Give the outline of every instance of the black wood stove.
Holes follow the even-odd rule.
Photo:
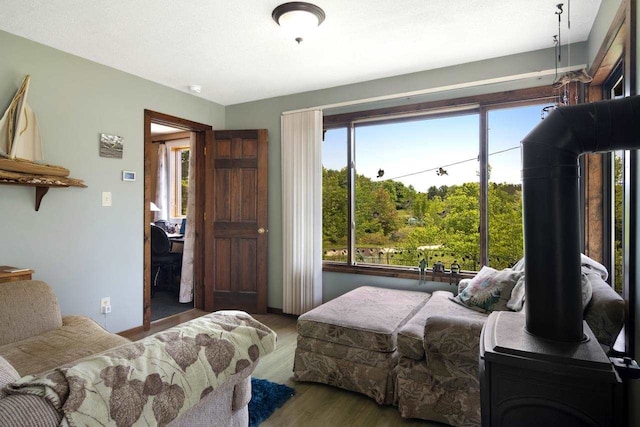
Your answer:
[[[622,421],[621,382],[611,363],[582,317],[580,253],[578,158],[582,153],[640,148],[640,96],[560,108],[554,111],[523,140],[523,214],[525,247],[526,317],[511,312],[495,312],[489,318],[482,332],[480,355],[480,372],[483,426],[619,426]]]

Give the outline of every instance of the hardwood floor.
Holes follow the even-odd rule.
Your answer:
[[[266,315],[254,315],[255,318],[275,331],[278,336],[277,347],[275,351],[261,359],[252,376],[288,385],[296,390],[296,394],[290,399],[268,419],[260,427],[291,426],[318,427],[332,426],[377,427],[408,426],[442,426],[442,424],[402,419],[394,406],[381,406],[363,395],[317,383],[297,382],[293,380],[293,363],[297,337],[295,316],[268,314]]]
[[[269,418],[260,425],[264,427],[327,427],[342,426],[365,427],[424,426],[445,426],[441,424],[417,420],[408,420],[401,418],[396,408],[392,406],[381,406],[363,395],[316,383],[297,382],[293,380],[293,363],[297,337],[295,316],[267,314],[265,315],[252,315],[257,320],[268,326],[278,334],[276,351],[262,358],[252,376],[287,385],[295,389],[296,394],[290,399]],[[135,340],[207,313],[199,310],[191,310],[154,323],[150,331],[126,337]]]

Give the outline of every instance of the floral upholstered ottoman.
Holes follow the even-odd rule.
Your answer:
[[[324,304],[300,316],[297,323],[298,337],[294,365],[294,379],[300,381],[309,381],[322,383],[365,394],[373,399],[379,404],[392,404],[394,400],[394,386],[398,360],[397,343],[397,331],[423,306],[430,297],[428,293],[363,286]]]

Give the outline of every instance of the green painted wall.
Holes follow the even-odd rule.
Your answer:
[[[287,96],[228,106],[226,110],[226,125],[228,129],[266,128],[269,132],[269,279],[268,302],[269,307],[282,308],[282,252],[280,118],[282,112],[304,108],[440,87],[554,68],[554,57],[553,48],[527,53],[405,75]],[[551,84],[553,77],[542,79],[531,79],[430,94],[409,99],[403,98],[403,103],[443,99]],[[324,273],[323,284],[325,301],[351,288],[346,283],[375,284],[409,288],[415,286],[418,281],[405,281],[394,279],[385,279],[330,273]],[[572,64],[586,63],[586,42],[571,46]],[[366,108],[374,108],[379,105],[398,104],[394,102],[368,103]]]
[[[35,278],[46,281],[54,288],[64,314],[85,314],[104,324],[105,319],[99,312],[100,297],[111,296],[112,312],[107,319],[108,330],[120,331],[142,325],[143,287],[143,111],[149,109],[222,128],[225,121],[225,107],[201,99],[4,32],[0,31],[0,109],[3,113],[27,73],[33,77],[27,101],[37,114],[47,162],[68,167],[72,177],[83,179],[89,188],[51,189],[44,199],[39,212],[34,212],[34,188],[0,185],[0,263],[36,269]],[[100,132],[124,136],[124,159],[111,159],[98,157],[98,142]],[[137,171],[137,181],[123,183],[121,175],[122,170]],[[101,207],[102,191],[112,191],[113,207]]]

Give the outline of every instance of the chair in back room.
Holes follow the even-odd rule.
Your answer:
[[[181,268],[182,254],[171,252],[171,243],[167,234],[163,229],[151,223],[151,267],[152,295],[160,284],[158,279],[162,274],[167,286],[171,287],[174,283],[176,272]]]

